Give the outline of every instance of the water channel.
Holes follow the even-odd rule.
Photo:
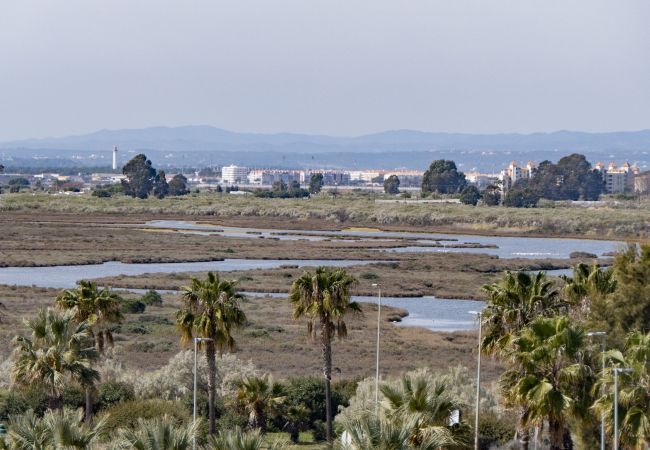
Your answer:
[[[160,228],[209,235],[215,234],[233,237],[323,240],[334,236],[345,239],[380,239],[397,241],[412,240],[419,246],[396,247],[380,253],[387,256],[392,252],[416,252],[429,251],[486,253],[496,255],[501,258],[568,258],[570,253],[578,251],[603,256],[621,248],[623,243],[610,241],[516,237],[505,237],[355,230],[323,231],[281,230],[225,227],[181,221],[151,221],[145,227]],[[222,261],[201,262],[128,264],[119,262],[109,262],[100,264],[42,267],[12,267],[0,268],[0,284],[24,286],[35,286],[61,289],[73,287],[78,280],[124,275],[135,276],[147,273],[164,273],[271,269],[289,265],[303,267],[327,266],[342,267],[375,263],[380,261],[362,260],[310,260],[226,259]],[[382,298],[382,304],[405,309],[410,313],[397,326],[416,326],[438,331],[452,331],[473,329],[476,325],[468,311],[481,309],[485,303],[471,300],[443,299],[432,297]],[[454,243],[476,243],[491,248],[453,248]],[[547,271],[548,275],[570,275],[570,269]],[[354,296],[355,300],[373,303],[377,301],[376,297]],[[287,294],[249,293],[249,295],[264,295],[277,298],[285,298]],[[434,243],[445,247],[421,247],[428,243]]]
[[[355,229],[326,231],[229,227],[184,221],[159,220],[147,222],[146,227],[174,230],[182,232],[245,238],[274,238],[282,240],[296,239],[321,240],[333,237],[337,238],[397,240],[403,240],[417,245],[380,249],[382,253],[454,252],[491,254],[503,258],[521,258],[536,259],[551,258],[562,259],[569,258],[571,253],[578,252],[594,254],[599,257],[606,256],[622,248],[625,243],[616,241],[578,239],[486,236],[427,233],[360,230]],[[477,248],[458,247],[463,244],[478,244]]]

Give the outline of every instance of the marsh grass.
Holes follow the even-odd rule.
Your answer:
[[[494,232],[508,234],[524,234],[605,238],[632,238],[647,237],[650,223],[650,199],[609,201],[602,205],[591,207],[576,206],[566,202],[543,202],[541,207],[533,209],[497,207],[475,207],[457,204],[375,203],[372,197],[353,193],[341,194],[336,199],[323,194],[310,199],[269,199],[221,194],[205,193],[181,197],[141,200],[123,196],[99,198],[88,195],[72,196],[22,193],[0,195],[0,211],[32,211],[58,213],[93,214],[202,216],[215,219],[234,218],[272,218],[290,221],[313,221],[325,226],[359,226],[371,228],[393,226],[419,227],[460,232]]]

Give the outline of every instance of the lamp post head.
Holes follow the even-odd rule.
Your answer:
[[[377,283],[372,283],[371,287],[372,286],[373,287],[377,287],[381,286]]]
[[[634,369],[630,368],[614,368],[614,371],[618,373],[630,373],[634,372]]]
[[[471,314],[477,316],[481,316],[482,312],[480,311],[471,310],[467,312],[469,313],[467,314]]]
[[[211,338],[194,338],[195,341],[200,343],[201,342],[206,342],[213,341],[213,339]]]
[[[588,331],[587,336],[592,337],[600,337],[605,336],[608,334],[605,332],[601,331],[598,331],[594,332],[589,332]]]

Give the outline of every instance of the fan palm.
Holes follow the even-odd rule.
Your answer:
[[[260,377],[252,377],[246,378],[238,382],[237,387],[237,399],[241,403],[248,414],[250,427],[254,429],[259,429],[262,434],[266,429],[266,415],[269,410],[274,410],[283,402],[284,398],[281,391],[281,386],[272,382],[268,376],[262,376]]]
[[[539,272],[533,275],[523,271],[513,273],[507,270],[500,281],[483,287],[488,296],[487,304],[482,313],[482,324],[484,335],[481,344],[481,350],[489,354],[497,354],[503,356],[522,329],[539,316],[552,316],[567,309],[567,304],[560,296],[559,292],[547,278],[543,272]],[[528,449],[529,432],[523,425],[523,418],[527,413],[524,407],[520,405],[520,422],[517,435],[524,450]],[[505,396],[507,401],[514,403],[514,399],[509,399]]]
[[[294,281],[290,290],[289,299],[293,307],[293,316],[295,320],[304,317],[308,319],[308,333],[314,338],[319,335],[323,361],[323,371],[325,379],[326,413],[326,431],[327,441],[330,447],[333,441],[332,426],[332,406],[331,401],[332,341],[336,335],[340,339],[347,337],[347,329],[344,318],[350,312],[361,312],[360,304],[350,301],[350,292],[352,287],[356,282],[355,278],[342,269],[334,269],[319,267],[313,272],[305,271],[302,276]]]
[[[213,450],[284,450],[288,448],[284,442],[278,441],[269,444],[265,444],[263,435],[257,430],[247,432],[243,432],[241,429],[237,428],[238,429],[222,431],[216,436],[210,438],[207,448]]]
[[[84,385],[92,384],[99,379],[99,373],[91,367],[91,361],[97,358],[98,354],[89,337],[87,322],[76,323],[74,310],[63,312],[49,308],[45,310],[40,310],[35,317],[24,322],[31,331],[31,337],[17,336],[13,339],[15,362],[12,371],[13,382],[24,385],[41,384],[47,388],[50,408],[59,409],[62,390],[66,381],[71,379]]]
[[[55,302],[58,307],[65,310],[76,309],[75,319],[79,322],[86,321],[89,325],[89,329],[99,353],[103,353],[106,343],[113,346],[113,338],[111,329],[112,325],[120,322],[123,318],[121,311],[121,297],[107,288],[99,289],[94,282],[81,280],[75,289],[64,290],[57,296]]]
[[[299,443],[299,436],[300,432],[308,428],[309,420],[309,409],[303,404],[297,404],[289,405],[284,408],[282,415],[285,421],[284,429],[289,433],[291,442],[295,444]]]
[[[9,448],[17,450],[44,450],[67,449],[90,449],[106,432],[105,420],[100,421],[93,426],[88,426],[83,423],[84,415],[82,410],[76,411],[68,409],[58,411],[48,411],[41,420],[31,411],[10,420],[7,438]]]
[[[560,296],[559,292],[547,278],[543,271],[532,275],[523,271],[513,273],[507,270],[500,281],[482,287],[488,296],[488,302],[482,313],[484,336],[481,344],[483,350],[489,353],[498,353],[502,350],[507,348],[512,339],[527,325],[538,316],[552,316],[566,309],[567,305]]]
[[[342,420],[343,433],[337,448],[341,450],[363,450],[367,449],[384,450],[437,450],[445,448],[458,448],[458,445],[447,428],[430,428],[421,434],[418,441],[412,440],[413,424],[407,420],[406,422],[396,417],[389,418],[379,417],[368,410]]]
[[[233,332],[235,328],[243,326],[246,321],[245,314],[238,304],[242,297],[236,290],[236,281],[228,280],[221,280],[217,273],[209,272],[204,281],[192,277],[189,285],[183,288],[182,296],[184,304],[177,314],[177,325],[181,332],[181,338],[183,342],[189,342],[195,337],[211,339],[201,344],[205,349],[208,368],[208,390],[209,430],[210,434],[214,434],[216,430],[215,423],[216,378],[217,374],[216,361],[216,351],[233,351],[235,347]]]
[[[113,339],[111,328],[112,325],[120,322],[123,318],[120,305],[122,298],[106,288],[100,290],[94,282],[81,280],[75,289],[61,291],[55,300],[56,305],[63,310],[75,310],[75,321],[80,322],[85,322],[89,325],[88,329],[100,354],[103,354],[106,342],[112,347]],[[92,402],[92,396],[93,384],[85,386],[86,408],[86,421],[90,421],[93,407]]]
[[[631,373],[619,375],[619,403],[618,408],[620,443],[627,448],[638,450],[644,450],[650,446],[650,370],[648,366],[650,359],[650,333],[643,333],[636,331],[627,335],[624,354],[617,350],[611,351],[607,354],[610,365],[630,368],[634,369]],[[614,409],[613,380],[613,372],[609,367],[601,377],[601,382],[608,386],[607,394],[599,398],[594,405],[597,412],[605,415],[610,433],[613,433],[613,413]],[[598,384],[594,389],[595,392],[601,392],[602,384]]]
[[[384,384],[380,389],[385,399],[385,414],[395,424],[410,427],[409,444],[419,448],[434,437],[438,440],[443,439],[446,445],[458,445],[465,441],[467,429],[462,425],[449,427],[449,419],[453,411],[460,411],[463,405],[452,398],[446,385],[440,382],[433,382],[427,377],[423,375],[404,375],[401,380],[401,385],[397,388]]]
[[[129,449],[140,450],[188,450],[192,448],[193,442],[197,434],[200,422],[190,425],[178,424],[173,417],[166,415],[162,417],[147,420],[140,418],[135,429],[125,429],[121,430],[115,450],[125,450]]]
[[[564,276],[560,277],[565,281],[564,292],[565,297],[570,301],[573,306],[578,308],[579,318],[583,319],[588,316],[593,302],[603,299],[607,295],[613,293],[616,289],[617,283],[614,277],[614,272],[612,268],[602,269],[597,263],[590,266],[584,263],[580,263],[573,267],[573,277]]]
[[[585,351],[585,333],[580,325],[573,325],[571,319],[564,315],[551,318],[538,318],[522,331],[519,337],[515,339],[509,353],[518,366],[504,373],[502,380],[511,397],[515,398],[526,407],[526,413],[523,418],[526,425],[538,424],[544,420],[548,421],[551,450],[564,450],[564,437],[569,419],[585,413],[579,406],[584,405],[581,397],[587,394],[591,371]]]

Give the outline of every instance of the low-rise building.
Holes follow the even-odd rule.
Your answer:
[[[300,183],[301,175],[299,171],[291,170],[265,169],[258,170],[253,170],[249,172],[247,179],[249,184],[267,185],[271,185],[276,182],[280,181],[289,184],[295,181]]]
[[[595,169],[599,171],[602,174],[605,185],[605,193],[612,194],[630,192],[635,191],[635,183],[634,179],[639,170],[638,168],[632,166],[626,161],[620,168],[616,163],[610,162],[606,167],[601,161],[595,165]]]
[[[248,179],[249,168],[233,165],[228,166],[224,166],[221,171],[222,181],[225,183],[230,184],[247,183]]]
[[[499,174],[490,173],[472,172],[466,172],[466,180],[470,183],[476,186],[480,189],[484,189],[490,185],[496,185],[500,184],[501,179]]]
[[[532,161],[528,161],[527,165],[522,167],[518,165],[517,161],[513,160],[506,169],[502,170],[498,177],[502,184],[503,189],[507,190],[519,180],[522,179],[529,179],[533,176],[535,169],[535,165]]]

